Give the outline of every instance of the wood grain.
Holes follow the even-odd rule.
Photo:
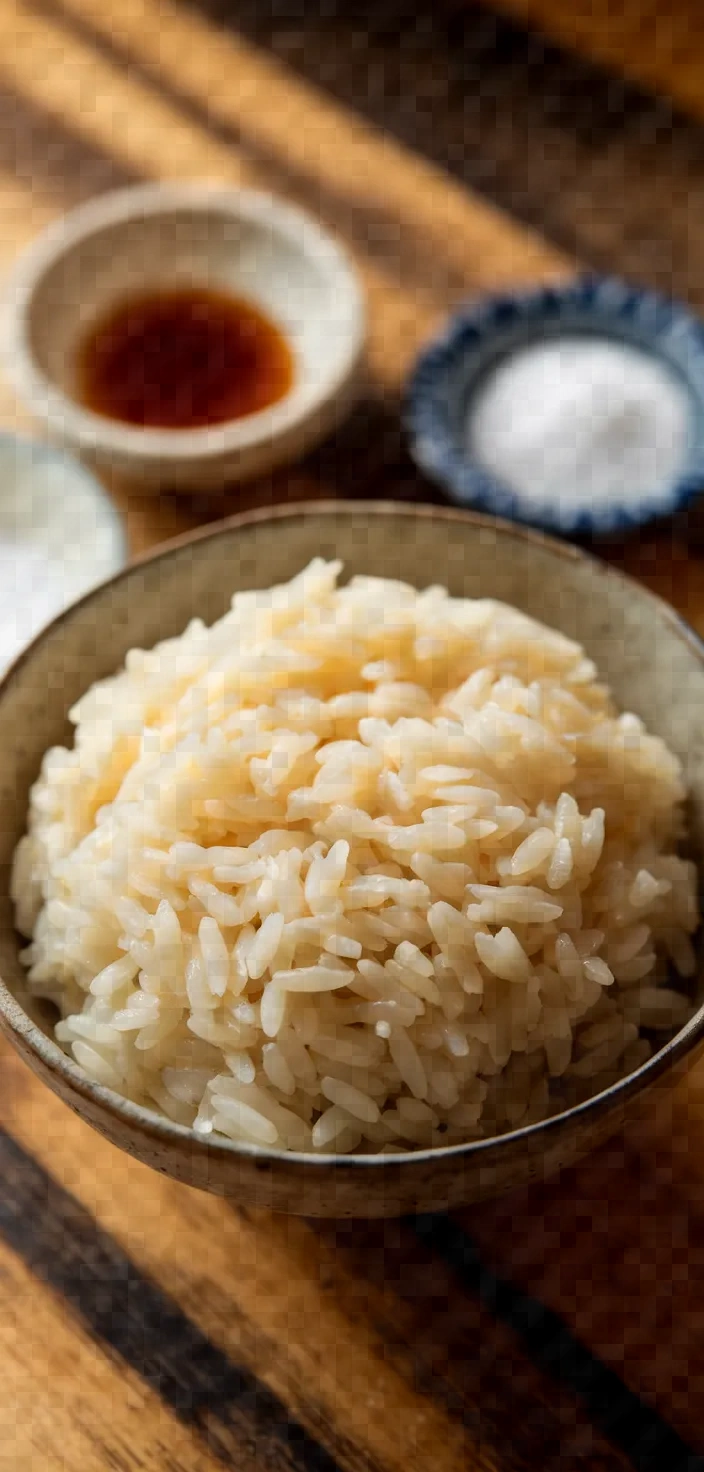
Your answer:
[[[522,20],[539,26],[547,35],[642,84],[656,89],[699,117],[704,117],[704,35],[700,8],[696,0],[672,0],[665,6],[655,0],[584,0],[576,0],[566,7],[557,0],[498,0],[498,6]]]
[[[85,1332],[63,1298],[38,1283],[36,1276],[16,1254],[0,1241],[0,1357],[4,1390],[0,1399],[0,1466],[8,1472],[104,1472],[106,1466],[131,1472],[154,1467],[170,1468],[170,1472],[215,1472],[220,1460],[210,1455],[201,1440],[179,1422],[137,1373],[96,1346],[95,1339]]]
[[[687,1089],[683,1105],[687,1128],[678,1134],[663,1135],[654,1150],[627,1151],[620,1142],[576,1172],[570,1172],[553,1185],[475,1212],[466,1220],[486,1259],[561,1314],[578,1336],[635,1389],[665,1414],[695,1449],[704,1454],[704,1271],[701,1173],[698,1164],[702,1126],[698,1087]],[[687,1190],[682,1190],[682,1169],[690,1181]]]
[[[521,1354],[514,1337],[458,1287],[443,1265],[422,1252],[408,1227],[315,1229],[300,1221],[247,1212],[162,1179],[103,1142],[96,1148],[95,1135],[5,1053],[5,1087],[0,1112],[13,1134],[85,1209],[111,1243],[78,1251],[98,1260],[98,1277],[105,1277],[105,1255],[123,1254],[131,1273],[158,1287],[241,1374],[253,1373],[342,1467],[426,1472],[518,1472],[525,1467],[560,1470],[567,1450],[590,1472],[620,1468],[624,1461],[587,1423],[574,1396],[560,1391]],[[82,1212],[61,1206],[64,1224],[71,1237],[89,1236]],[[97,1327],[90,1305],[95,1280],[86,1272],[84,1315]],[[55,1250],[61,1255],[60,1234],[54,1231]]]
[[[218,1461],[228,1465],[235,1456],[244,1472],[268,1469],[272,1472],[335,1472],[336,1463],[320,1442],[314,1439],[264,1384],[210,1341],[186,1315],[180,1305],[139,1270],[85,1210],[7,1136],[0,1136],[0,1155],[6,1191],[0,1212],[0,1233],[38,1278],[54,1289],[100,1347],[125,1367],[127,1384],[131,1376],[155,1392],[162,1407],[170,1409],[182,1424],[198,1433]],[[135,1435],[137,1457],[141,1444]]]
[[[704,127],[666,101],[523,28],[489,7],[464,0],[436,0],[431,11],[408,0],[326,0],[325,7],[262,7],[257,0],[239,0],[236,16],[226,0],[199,0],[220,36],[242,36],[317,90],[337,100],[473,193],[491,201],[589,267],[633,276],[703,305],[700,252],[704,200],[698,182],[704,157]]]
[[[148,55],[155,44],[166,53],[166,67],[179,59],[184,90],[195,89],[213,112],[226,97],[249,98],[249,118],[257,101],[259,114],[274,119],[280,162],[285,165],[291,137],[305,138],[309,170],[316,166],[322,195],[326,176],[335,167],[338,194],[359,195],[362,176],[383,181],[390,236],[397,235],[399,256],[405,233],[403,208],[416,201],[418,253],[429,267],[424,291],[418,291],[418,270],[411,290],[403,290],[396,260],[390,268],[388,244],[382,259],[374,249],[373,211],[360,221],[358,236],[370,242],[355,251],[370,300],[370,365],[382,385],[396,390],[422,340],[437,325],[448,304],[448,291],[433,291],[433,260],[443,257],[438,236],[462,241],[464,264],[455,295],[487,286],[554,275],[567,267],[558,254],[481,203],[464,199],[463,192],[437,177],[436,171],[352,122],[348,129],[323,106],[319,118],[311,105],[304,127],[284,89],[272,94],[272,81],[239,50],[229,57],[222,38],[205,53],[200,27],[162,5],[149,12],[127,9],[116,24],[115,11],[97,5],[88,13],[99,32],[120,35],[129,19],[131,39]],[[57,116],[94,149],[100,148],[143,177],[184,178],[195,176],[267,187],[266,170],[248,158],[245,147],[226,144],[200,124],[184,118],[171,103],[55,23],[9,0],[0,0],[0,37],[4,37],[0,74],[37,105]],[[433,222],[425,239],[420,228],[425,222]],[[239,78],[236,90],[227,81],[232,73]],[[80,106],[81,96],[90,96],[90,107]]]
[[[10,1409],[0,1410],[0,1461],[21,1468],[203,1468],[214,1466],[396,1472],[562,1471],[615,1472],[633,1462],[594,1427],[572,1388],[533,1363],[520,1336],[459,1278],[450,1261],[404,1224],[326,1228],[244,1212],[161,1179],[102,1142],[39,1086],[3,1046],[0,1053],[0,1169],[0,1295],[7,1308],[0,1338]],[[459,176],[379,127],[364,96],[355,107],[314,76],[314,56],[294,70],[232,25],[170,0],[44,0],[34,5],[0,1],[0,269],[56,211],[116,182],[197,174],[275,189],[316,210],[350,245],[370,295],[370,381],[360,409],[332,441],[301,467],[217,502],[144,497],[114,486],[136,550],[236,506],[331,494],[432,494],[411,464],[398,425],[399,392],[418,345],[464,294],[558,275],[573,269],[564,251],[472,190]],[[699,1449],[703,1451],[704,1305],[700,1245],[704,1195],[699,1146],[704,1118],[704,1071],[700,1069],[645,1117],[637,1134],[553,1186],[472,1214],[465,1224],[492,1264],[556,1308],[576,1333]],[[607,554],[676,603],[704,632],[702,557],[685,548],[691,525],[656,530]],[[682,276],[695,282],[700,246],[680,256]],[[10,398],[0,397],[1,420],[20,422]],[[419,98],[428,80],[418,59]],[[582,234],[594,238],[586,207]],[[615,188],[620,164],[604,177]],[[434,102],[441,127],[442,87]]]
[[[95,0],[60,0],[53,12],[83,22],[89,36],[98,37],[133,68],[141,66],[162,95],[200,119],[219,140],[239,150],[262,174],[275,169],[284,185],[299,195],[308,193],[334,226],[341,216],[354,231],[354,243],[362,242],[362,255],[388,252],[393,278],[413,287],[421,302],[454,286],[466,290],[469,270],[474,285],[490,284],[555,273],[560,259],[535,233],[507,221],[485,198],[471,197],[449,176],[335,100],[329,92],[301,79],[238,34],[221,28],[187,5],[171,3],[156,10],[153,0],[130,0],[118,10],[105,8]],[[403,270],[415,251],[413,278],[406,282]]]

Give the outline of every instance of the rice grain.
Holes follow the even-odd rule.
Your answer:
[[[647,1060],[652,1040],[685,1024],[693,1009],[677,978],[693,975],[699,916],[695,867],[678,854],[685,794],[679,762],[634,716],[617,714],[589,659],[574,642],[497,602],[454,599],[443,591],[361,576],[339,586],[340,565],[317,559],[287,585],[235,595],[230,611],[210,629],[194,619],[180,637],[128,655],[124,670],[87,692],[72,710],[75,746],[48,751],[31,797],[28,831],[17,848],[10,887],[18,926],[31,942],[21,954],[31,992],[59,1005],[56,1039],[91,1078],[210,1137],[221,1135],[265,1149],[393,1151],[461,1142],[540,1120]]]

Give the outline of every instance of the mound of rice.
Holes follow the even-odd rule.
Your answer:
[[[235,595],[230,612],[210,629],[195,619],[180,637],[128,655],[124,671],[92,688],[73,710],[75,748],[49,750],[32,794],[29,828],[15,855],[13,895],[32,990],[61,1009],[55,1036],[90,1077],[201,1132],[270,1147],[320,1151],[386,1151],[458,1142],[539,1120],[643,1063],[659,1030],[680,1026],[691,1013],[688,997],[668,985],[670,963],[689,976],[698,917],[694,867],[674,852],[682,833],[683,788],[678,760],[631,715],[616,715],[592,664],[577,645],[506,606],[361,576],[338,588],[339,564],[317,560],[286,586]]]

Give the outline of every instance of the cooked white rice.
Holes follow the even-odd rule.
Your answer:
[[[506,606],[361,576],[339,589],[340,564],[316,561],[286,586],[235,595],[230,612],[210,629],[195,619],[181,637],[128,655],[124,671],[92,687],[74,709],[75,748],[49,750],[32,794],[28,831],[15,854],[13,894],[32,990],[58,1005],[57,1039],[92,1078],[199,1131],[276,1149],[376,1152],[460,1142],[538,1120],[644,1062],[659,1030],[679,1027],[691,1013],[689,1001],[667,983],[670,964],[690,975],[698,916],[694,867],[674,851],[682,835],[682,779],[677,759],[631,715],[618,716],[580,647]]]

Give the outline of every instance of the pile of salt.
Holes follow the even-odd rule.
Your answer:
[[[542,506],[589,507],[650,501],[674,482],[683,466],[688,437],[689,413],[687,391],[663,365],[635,347],[605,338],[566,336],[515,351],[491,373],[473,401],[466,425],[467,447],[475,459],[535,510]]]

